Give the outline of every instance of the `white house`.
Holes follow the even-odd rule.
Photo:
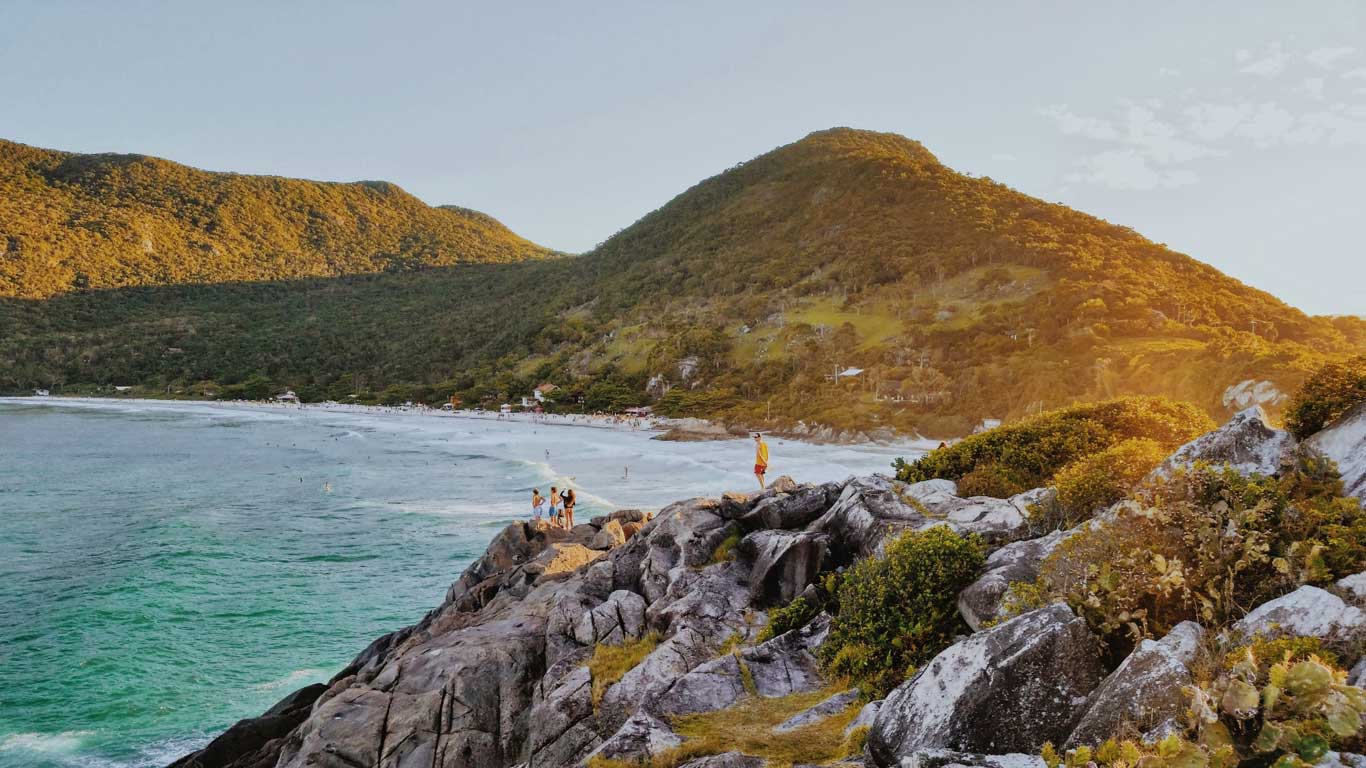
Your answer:
[[[49,390],[40,388],[33,390],[33,395],[37,397],[46,397],[50,395]]]
[[[291,390],[286,390],[286,391],[273,397],[275,400],[281,402],[299,402],[299,399],[295,392]]]

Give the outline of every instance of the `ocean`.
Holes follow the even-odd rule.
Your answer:
[[[294,688],[326,680],[377,636],[413,622],[441,602],[447,587],[508,521],[528,515],[531,488],[571,484],[579,494],[578,521],[615,508],[656,509],[677,499],[754,488],[751,441],[676,443],[652,440],[648,431],[412,412],[152,401],[41,400],[0,398],[0,768],[129,768],[161,765],[200,746],[237,719],[258,714]],[[773,472],[812,482],[889,470],[891,461],[913,447],[820,446],[770,438]]]

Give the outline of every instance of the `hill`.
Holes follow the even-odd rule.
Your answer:
[[[456,207],[433,208],[387,182],[327,183],[272,177],[207,172],[148,156],[57,152],[0,140],[0,296],[45,298],[76,290],[171,284],[269,280],[382,272],[470,262],[502,262],[550,256],[551,252],[519,237],[488,215]]]
[[[559,399],[592,410],[653,402],[660,411],[792,427],[798,419],[864,431],[887,426],[930,434],[962,434],[983,417],[1010,419],[1067,403],[1131,394],[1162,394],[1190,400],[1216,416],[1257,399],[1274,409],[1316,366],[1366,349],[1366,321],[1313,317],[1128,229],[947,168],[919,143],[891,134],[835,129],[817,132],[701,182],[581,257],[500,264],[472,264],[384,274],[70,292],[42,301],[9,300],[0,308],[0,389],[139,383],[159,392],[248,394],[286,385],[309,397],[436,401],[456,393],[468,403],[505,401],[546,380],[560,386]]]

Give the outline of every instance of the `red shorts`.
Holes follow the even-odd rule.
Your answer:
[[[754,465],[754,473],[762,475],[766,473],[767,465],[759,464]]]

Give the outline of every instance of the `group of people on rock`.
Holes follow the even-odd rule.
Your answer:
[[[551,525],[568,530],[574,528],[574,508],[576,504],[576,496],[573,489],[567,488],[562,491],[552,486],[548,497],[542,496],[538,488],[533,489],[532,506],[532,516],[535,523],[547,518]]]

